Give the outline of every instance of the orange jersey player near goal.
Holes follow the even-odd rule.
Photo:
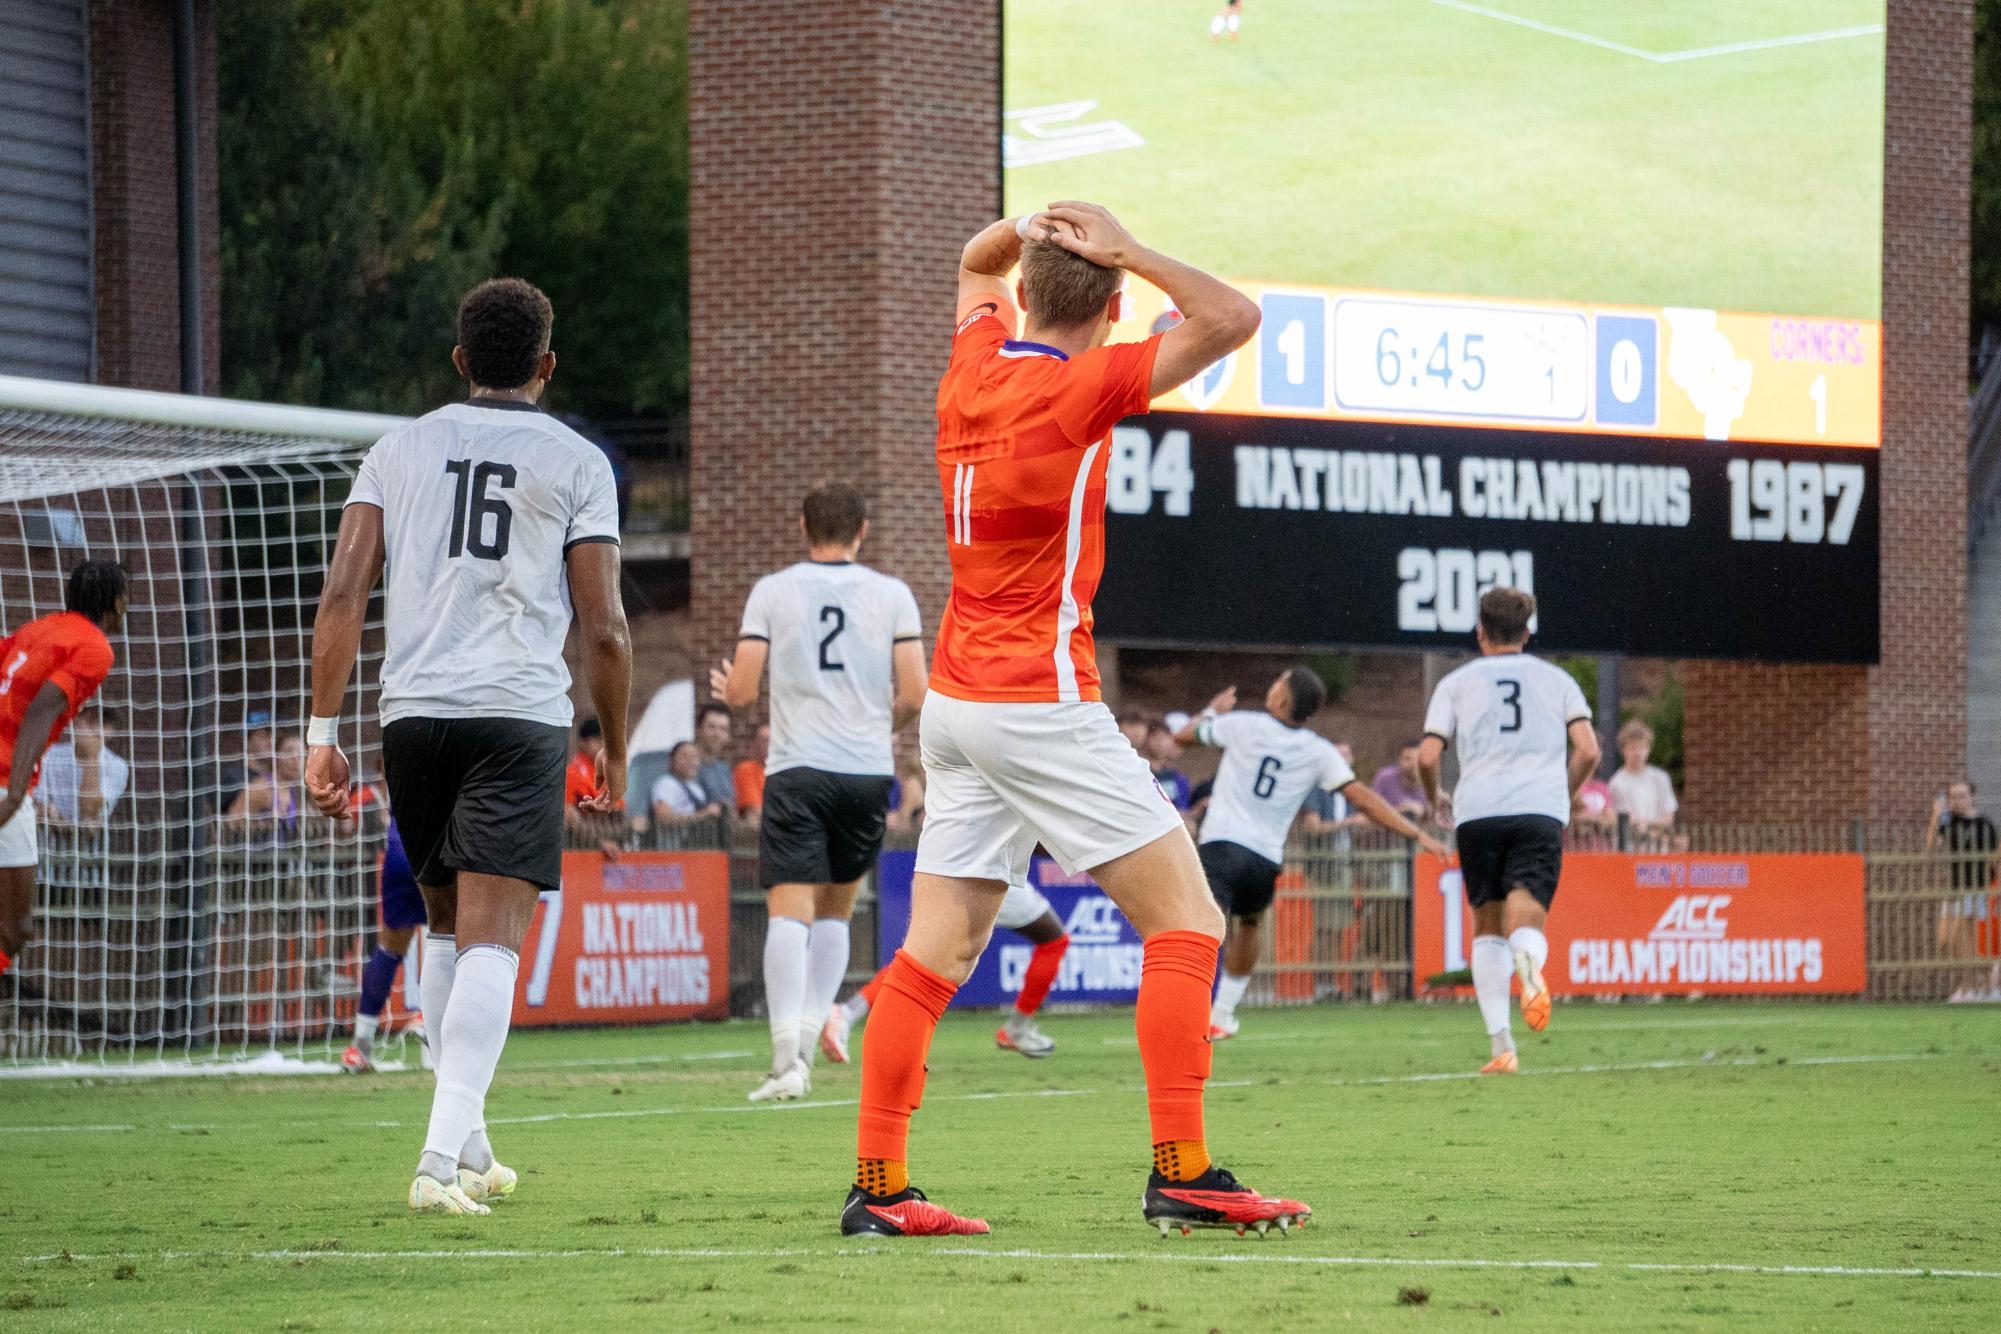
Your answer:
[[[841,1216],[842,1233],[891,1236],[987,1233],[985,1221],[953,1215],[910,1186],[906,1144],[935,1024],[983,951],[1008,885],[1022,880],[1038,841],[1070,872],[1090,871],[1145,940],[1136,1024],[1149,1104],[1153,1161],[1142,1209],[1159,1229],[1287,1227],[1311,1214],[1304,1203],[1258,1195],[1208,1159],[1202,1101],[1210,1067],[1208,1006],[1224,926],[1185,828],[1101,700],[1089,608],[1103,569],[1108,435],[1115,424],[1249,340],[1260,321],[1256,306],[1225,283],[1139,245],[1105,209],[1066,201],[1030,217],[997,221],[971,240],[961,254],[956,333],[937,399],[937,456],[953,579],[919,731],[928,787],[907,938],[883,976],[863,1054],[856,1179]],[[1125,269],[1162,288],[1186,318],[1175,328],[1138,343],[1106,345],[1120,312]],[[1020,261],[1021,316],[1003,278]]]
[[[108,635],[122,628],[126,609],[126,573],[122,567],[109,561],[86,561],[73,569],[67,579],[64,611],[30,621],[0,640],[0,976],[7,973],[32,936],[32,909],[38,858],[36,811],[30,794],[43,756],[109,675],[115,661]]]

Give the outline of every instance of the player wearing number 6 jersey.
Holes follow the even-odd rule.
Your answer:
[[[348,765],[338,746],[338,718],[356,657],[370,591],[387,567],[380,709],[385,771],[394,818],[425,900],[429,926],[421,972],[421,998],[436,1068],[435,1102],[408,1204],[416,1211],[479,1215],[515,1188],[515,1173],[494,1160],[485,1130],[483,1106],[509,1027],[521,945],[540,892],[560,888],[571,679],[562,652],[574,609],[604,748],[598,758],[599,790],[582,805],[606,812],[623,789],[631,649],[619,593],[617,514],[612,473],[603,453],[534,406],[554,370],[549,302],[520,279],[498,279],[473,288],[460,306],[454,364],[471,385],[472,396],[397,428],[368,451],[347,501],[314,628],[307,790],[322,813],[344,814],[349,792]]]
[[[874,866],[883,838],[894,769],[891,734],[916,718],[924,693],[924,662],[918,606],[907,584],[855,562],[869,529],[865,499],[853,485],[829,482],[806,495],[800,520],[810,559],[759,579],[747,601],[735,657],[710,675],[713,692],[735,711],[754,704],[767,661],[771,672],[771,730],[760,830],[760,874],[769,906],[763,970],[774,1057],[770,1074],[749,1096],[751,1101],[789,1100],[806,1096],[819,1035],[851,959],[849,923],[860,882]]]
[[[1543,1031],[1550,1019],[1550,995],[1542,971],[1549,951],[1543,929],[1560,877],[1564,832],[1576,792],[1596,768],[1600,751],[1583,692],[1566,672],[1524,652],[1537,606],[1531,594],[1503,586],[1481,597],[1476,637],[1482,656],[1448,674],[1437,686],[1427,712],[1418,763],[1426,793],[1442,824],[1454,820],[1465,891],[1476,920],[1471,962],[1478,1007],[1490,1037],[1490,1060],[1481,1073],[1512,1074],[1519,1067],[1509,1017],[1510,977],[1520,977],[1523,1018],[1532,1031]],[[1446,745],[1458,747],[1460,778],[1449,799],[1440,789],[1440,765]]]
[[[1236,688],[1225,689],[1176,735],[1179,743],[1222,747],[1223,752],[1198,840],[1200,859],[1212,893],[1231,921],[1210,1021],[1210,1041],[1227,1040],[1239,1030],[1234,1012],[1248,985],[1259,954],[1262,920],[1274,897],[1289,828],[1305,797],[1316,787],[1338,792],[1370,820],[1443,856],[1446,850],[1359,780],[1333,744],[1303,727],[1325,702],[1325,684],[1308,667],[1296,665],[1275,679],[1266,692],[1263,711],[1235,711]]]
[[[940,1016],[984,948],[1008,885],[1023,880],[1038,840],[1070,871],[1089,871],[1144,938],[1136,1023],[1148,1094],[1154,1162],[1142,1214],[1160,1227],[1287,1225],[1311,1212],[1302,1203],[1259,1196],[1210,1163],[1204,1137],[1203,1092],[1210,1065],[1206,1015],[1222,927],[1188,834],[1100,698],[1090,607],[1103,568],[1108,438],[1113,425],[1247,341],[1258,326],[1257,306],[1222,282],[1139,245],[1109,213],[1094,205],[1062,202],[1031,218],[995,222],[968,243],[960,257],[957,325],[937,399],[937,458],[953,580],[920,729],[928,792],[908,933],[883,978],[864,1051],[856,1181],[842,1213],[842,1232],[899,1235],[988,1231],[985,1222],[951,1215],[911,1189],[906,1159],[910,1116],[921,1101],[929,1043]],[[1167,293],[1185,322],[1139,343],[1105,343],[1122,310],[1121,271],[1129,268]],[[1019,259],[1023,320],[1004,279]]]

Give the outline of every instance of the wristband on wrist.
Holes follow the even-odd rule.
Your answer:
[[[1025,214],[1018,217],[1015,224],[1015,231],[1018,238],[1024,241],[1030,239],[1031,226],[1034,214]]]
[[[306,734],[307,746],[337,746],[339,739],[339,717],[324,717],[314,716],[309,721]]]

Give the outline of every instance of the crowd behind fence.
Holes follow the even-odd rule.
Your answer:
[[[38,936],[0,1002],[0,1057],[40,1059],[122,1050],[162,1054],[330,1040],[351,1025],[359,971],[373,941],[379,830],[343,840],[326,837],[284,845],[165,849],[116,829],[47,829],[36,912]],[[1850,824],[1690,826],[1654,857],[1742,855],[1752,853],[1849,853],[1861,856],[1865,880],[1868,999],[1936,1002],[1957,991],[2001,985],[2001,907],[1983,861],[1975,884],[1965,856],[1924,848],[1923,830]],[[1292,841],[1248,1003],[1260,1006],[1405,999],[1424,994],[1426,979],[1413,977],[1413,857],[1405,842],[1374,829],[1344,829]],[[722,851],[730,857],[730,1013],[758,1014],[765,915],[754,830],[714,819],[623,836],[625,850]],[[875,884],[869,883],[856,904],[849,984],[865,981],[897,942],[878,940]],[[199,875],[140,875],[134,864],[187,856],[200,857]],[[577,851],[602,853],[602,839],[578,837]]]

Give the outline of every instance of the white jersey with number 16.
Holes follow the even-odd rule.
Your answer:
[[[567,727],[572,716],[563,644],[573,615],[565,556],[578,543],[618,542],[616,484],[604,453],[581,436],[528,404],[496,399],[447,405],[398,428],[369,449],[346,503],[375,505],[384,512],[386,649],[382,670],[381,718],[384,724],[405,717],[505,717]]]
[[[1479,657],[1452,672],[1438,684],[1426,715],[1425,731],[1455,747],[1461,772],[1453,797],[1453,817],[1459,822],[1503,816],[1543,815],[1568,823],[1570,807],[1567,765],[1569,724],[1593,716],[1572,676],[1543,660],[1518,652]]]

